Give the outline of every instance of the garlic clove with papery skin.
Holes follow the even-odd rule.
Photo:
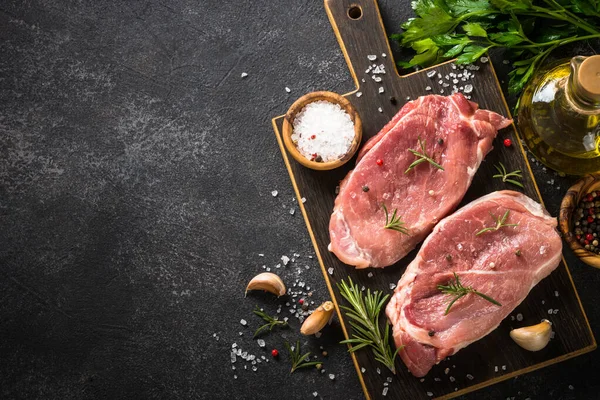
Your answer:
[[[311,335],[316,333],[320,331],[331,319],[333,313],[334,307],[333,303],[330,301],[326,301],[317,308],[304,322],[301,328],[301,334],[306,335]]]
[[[281,278],[277,275],[269,272],[265,272],[257,275],[248,283],[246,290],[246,295],[249,290],[264,290],[274,294],[278,296],[278,297],[284,295],[286,292],[286,287],[284,283]]]
[[[550,322],[544,319],[541,323],[535,325],[512,330],[510,333],[510,337],[521,347],[530,351],[538,351],[543,349],[550,341],[552,330],[552,326]]]

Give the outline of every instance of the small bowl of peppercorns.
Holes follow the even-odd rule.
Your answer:
[[[600,269],[600,174],[592,174],[584,177],[579,180],[568,190],[561,204],[559,219],[559,225],[565,239],[577,257],[587,264]]]

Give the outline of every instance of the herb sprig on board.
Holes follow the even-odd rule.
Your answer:
[[[382,333],[379,322],[379,316],[389,296],[379,291],[372,292],[368,288],[364,297],[358,286],[349,277],[347,284],[343,279],[338,285],[341,294],[351,305],[351,307],[342,306],[340,307],[346,311],[346,315],[349,319],[349,323],[354,329],[352,337],[339,343],[353,344],[349,351],[354,352],[367,346],[371,347],[376,360],[385,365],[392,373],[396,374],[395,365],[395,359],[398,353],[404,346],[400,346],[394,351],[390,345],[389,341],[390,337],[390,325],[386,323],[385,328]]]
[[[506,167],[500,161],[499,165],[494,165],[495,169],[500,173],[492,176],[495,178],[501,178],[503,182],[508,182],[518,186],[522,188],[524,187],[522,183],[516,180],[522,178],[521,170],[516,170],[511,172],[507,172]]]
[[[417,17],[402,24],[403,33],[392,35],[402,46],[412,48],[417,54],[408,62],[398,62],[399,66],[406,68],[417,66],[426,67],[456,57],[458,65],[476,62],[487,51],[494,48],[507,48],[514,67],[509,74],[509,93],[515,94],[520,92],[536,70],[551,52],[560,47],[577,41],[600,38],[600,1],[596,0],[415,0],[412,4]]]

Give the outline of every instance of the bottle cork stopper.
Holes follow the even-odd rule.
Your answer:
[[[577,75],[581,91],[584,96],[595,102],[600,102],[600,55],[595,55],[586,58],[582,63],[580,67]]]

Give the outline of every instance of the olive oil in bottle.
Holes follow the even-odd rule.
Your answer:
[[[600,171],[600,55],[588,57],[578,56],[573,59],[552,64],[537,74],[527,86],[521,96],[518,117],[519,129],[530,151],[545,165],[561,173],[579,175]]]

